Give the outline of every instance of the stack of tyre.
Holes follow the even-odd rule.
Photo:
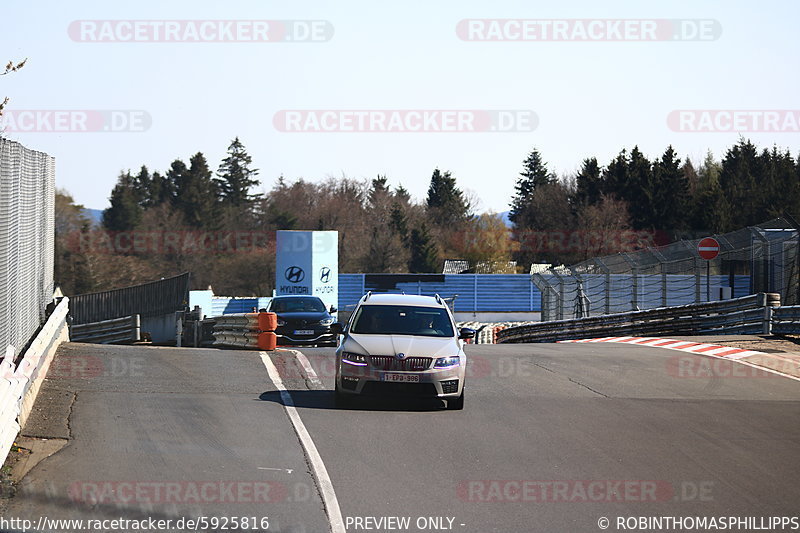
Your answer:
[[[264,350],[275,350],[277,343],[277,337],[275,333],[277,326],[277,314],[268,312],[233,314],[215,317],[216,322],[213,328],[214,346]]]

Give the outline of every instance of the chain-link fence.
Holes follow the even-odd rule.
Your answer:
[[[46,306],[52,301],[53,289],[55,163],[52,157],[44,153],[30,150],[15,142],[0,138],[0,349],[4,350],[9,345],[14,346],[15,356],[21,352],[44,321]]]
[[[719,256],[709,261],[701,258],[698,251],[699,240],[684,240],[665,246],[591,259],[568,267],[558,267],[531,274],[531,278],[542,294],[542,320],[557,320],[689,304],[738,297],[761,292],[780,293],[784,305],[799,304],[798,266],[800,233],[791,221],[779,217],[760,225],[713,237],[719,244]]]

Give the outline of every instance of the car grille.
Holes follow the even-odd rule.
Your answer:
[[[291,320],[285,320],[286,326],[295,329],[305,329],[310,327],[319,325],[319,320],[309,320],[293,319],[295,320],[289,319]]]
[[[428,369],[433,359],[429,357],[409,357],[403,360],[399,360],[393,356],[370,356],[371,364],[372,368],[391,371],[420,371]]]

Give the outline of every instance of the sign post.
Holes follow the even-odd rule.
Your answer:
[[[698,244],[698,253],[702,259],[706,260],[707,272],[707,301],[710,301],[710,261],[714,259],[718,256],[720,250],[720,246],[717,240],[711,237],[707,237],[700,240]]]

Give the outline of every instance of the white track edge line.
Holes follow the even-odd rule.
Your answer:
[[[284,385],[277,369],[266,352],[258,352],[273,383],[280,393],[285,409],[307,455],[317,481],[332,533],[345,533],[346,531],[340,508],[333,485],[323,461],[307,429],[301,419],[290,394]]]

